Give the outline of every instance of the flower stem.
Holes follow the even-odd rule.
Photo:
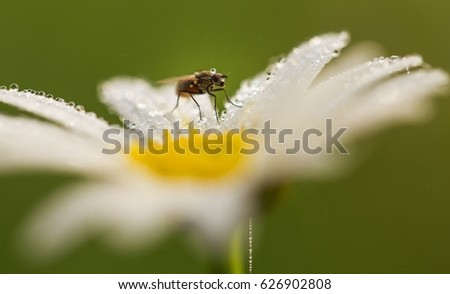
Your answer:
[[[243,230],[243,226],[239,226],[237,230],[235,232],[231,240],[230,249],[230,272],[234,274],[243,274],[244,272],[243,260],[242,247],[243,242],[242,241],[242,237],[245,230]]]

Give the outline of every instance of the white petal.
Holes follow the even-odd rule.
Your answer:
[[[443,86],[449,82],[448,75],[440,70],[418,70],[388,78],[389,74],[397,71],[402,68],[392,64],[382,69],[378,68],[372,73],[363,70],[366,65],[356,69],[357,74],[352,81],[350,72],[337,77],[320,86],[308,97],[311,103],[302,105],[308,108],[298,110],[299,116],[293,123],[295,134],[293,138],[302,138],[301,135],[306,129],[315,128],[326,134],[325,127],[325,120],[331,117],[333,125],[333,132],[342,127],[348,128],[340,139],[340,143],[348,143],[362,138],[371,134],[376,131],[399,122],[407,122],[420,120],[427,116],[430,112],[429,98],[441,90]],[[274,168],[279,169],[279,175],[292,174],[294,170],[301,174],[321,175],[325,172],[339,172],[331,167],[336,161],[336,151],[332,154],[325,154],[324,151],[317,155],[306,155],[303,151],[294,156],[274,156],[270,164]],[[325,140],[326,136],[314,137],[310,142],[311,146],[326,146]],[[409,65],[416,64],[414,59],[419,57],[411,57],[405,59]],[[278,150],[278,154],[282,154],[285,145]],[[293,142],[288,142],[287,146],[292,146]],[[286,125],[287,119],[282,124]]]
[[[83,134],[100,139],[102,134],[109,126],[106,122],[98,118],[92,113],[87,113],[83,110],[78,110],[73,106],[69,105],[64,102],[57,101],[53,99],[33,94],[29,92],[10,90],[0,90],[0,102],[13,106],[59,124],[70,129]]]
[[[448,75],[444,72],[440,70],[418,70],[406,75],[396,76],[389,80],[377,86],[360,97],[354,97],[352,101],[347,101],[352,104],[352,109],[351,114],[344,110],[344,106],[334,113],[341,125],[352,126],[350,134],[353,140],[363,135],[385,127],[394,123],[415,121],[430,117],[431,105],[429,98],[433,95],[441,91],[443,86],[448,83],[449,79]]]
[[[228,110],[223,124],[223,128],[232,128],[238,126],[255,126],[255,124],[261,123],[271,117],[272,112],[278,108],[280,101],[284,101],[293,95],[301,95],[305,93],[311,84],[322,69],[330,60],[338,55],[341,49],[347,45],[350,36],[345,32],[337,34],[328,34],[316,37],[294,49],[284,60],[273,65],[270,71],[270,77],[265,74],[261,74],[251,81],[245,81],[234,98],[236,103],[243,103],[243,108],[238,108],[228,105]]]
[[[155,130],[166,129],[172,129],[174,121],[180,121],[183,126],[191,121],[199,122],[199,111],[197,106],[191,98],[187,98],[181,97],[179,105],[177,109],[171,113],[176,104],[177,98],[175,91],[175,85],[166,85],[159,88],[152,87],[146,80],[123,77],[119,77],[108,81],[102,84],[100,88],[100,96],[103,102],[110,106],[123,120],[128,120],[132,122],[136,128],[143,130],[151,129]],[[208,121],[208,125],[217,126],[214,111],[210,99],[207,95],[196,95],[195,98],[200,105],[205,121],[201,123],[204,124]]]
[[[106,155],[102,153],[102,145],[99,141],[73,133],[60,127],[40,121],[27,118],[12,117],[0,115],[0,171],[4,172],[20,169],[28,169],[43,168],[75,172],[101,174],[105,172],[116,170],[121,166],[121,157],[110,155]]]
[[[369,86],[388,78],[393,74],[398,73],[405,73],[410,70],[422,65],[424,60],[419,56],[414,55],[401,58],[390,59],[382,58],[377,58],[376,60],[367,62],[331,78],[315,87],[305,94],[301,95],[294,94],[291,100],[280,102],[280,108],[278,113],[274,112],[272,117],[277,127],[284,127],[301,126],[303,130],[315,127],[319,124],[323,124],[324,119],[330,117],[334,117],[337,108],[343,108],[351,114],[353,99],[358,99],[362,91],[366,91]]]
[[[118,179],[110,182],[82,185],[67,189],[55,195],[35,211],[25,224],[21,240],[23,244],[29,244],[33,247],[29,254],[44,258],[55,257],[78,245],[92,236],[101,236],[110,245],[118,249],[136,249],[158,240],[174,228],[190,228],[202,234],[210,243],[212,247],[225,245],[233,229],[243,218],[248,216],[250,206],[247,196],[249,188],[242,185],[211,185],[201,186],[197,183],[177,183],[177,185],[161,182],[146,183],[142,181],[130,179],[124,180]]]
[[[168,108],[169,101],[162,100],[163,92],[159,93],[144,80],[122,77],[124,78],[115,78],[103,83],[99,89],[100,99],[111,108],[111,110],[117,113],[121,119],[130,121],[140,128],[150,127],[157,128],[170,126],[170,121],[164,115]]]
[[[325,81],[332,77],[368,61],[380,56],[384,55],[384,51],[380,45],[374,42],[366,41],[355,44],[353,44],[348,48],[344,49],[339,57],[334,59],[327,65],[323,69],[314,81],[313,86]]]

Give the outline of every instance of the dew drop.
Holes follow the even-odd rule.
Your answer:
[[[15,83],[11,83],[9,87],[9,90],[14,91],[18,91],[19,89],[19,88],[18,84]]]
[[[410,74],[410,70],[409,66],[407,66],[405,67],[406,73],[406,74]]]
[[[217,72],[215,68],[211,68],[210,71],[213,75],[214,74]]]
[[[75,107],[76,106],[75,102],[71,101],[66,104],[66,105],[70,107]]]
[[[285,66],[284,62],[277,62],[279,63],[275,63],[277,64],[275,65],[277,69],[280,69],[284,67]]]
[[[32,89],[29,89],[29,92],[32,94],[36,94],[36,91]]]
[[[315,38],[312,38],[309,42],[310,45],[315,46],[319,45],[321,42],[321,40],[317,37],[313,37]]]
[[[0,90],[7,90],[7,87],[5,85],[1,85],[3,86],[0,86]]]
[[[278,63],[282,63],[281,64],[286,62],[286,57],[284,56],[280,56],[277,61]]]
[[[45,96],[45,92],[44,91],[40,91],[36,94],[40,96]]]
[[[390,58],[391,61],[397,61],[401,58],[400,57],[396,55],[392,55]]]
[[[80,112],[84,112],[85,110],[84,106],[80,105],[77,105],[75,108],[76,110]]]
[[[60,97],[56,97],[55,99],[57,102],[61,102],[63,103],[66,101],[64,99]]]
[[[225,109],[221,114],[220,118],[219,119],[220,121],[224,121],[226,117],[227,112]]]
[[[150,110],[149,112],[148,110],[148,114],[150,117],[154,117],[158,115],[160,113],[156,110]]]
[[[44,95],[48,98],[53,99],[53,95],[52,94],[51,94]]]
[[[98,116],[93,112],[88,112],[86,115],[91,118],[95,118]]]
[[[338,57],[340,54],[340,50],[337,50],[337,49],[332,52],[332,57]]]

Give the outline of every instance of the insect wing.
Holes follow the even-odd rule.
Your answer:
[[[192,80],[196,78],[197,77],[193,74],[190,75],[180,76],[157,81],[156,83],[161,84],[167,84],[176,83],[183,80]]]

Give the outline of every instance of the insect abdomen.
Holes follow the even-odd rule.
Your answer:
[[[198,86],[199,85],[194,84],[191,80],[180,80],[177,84],[176,90],[178,95],[179,94],[182,97],[190,97],[189,93],[194,94],[201,94],[205,93],[205,91],[201,91]]]

